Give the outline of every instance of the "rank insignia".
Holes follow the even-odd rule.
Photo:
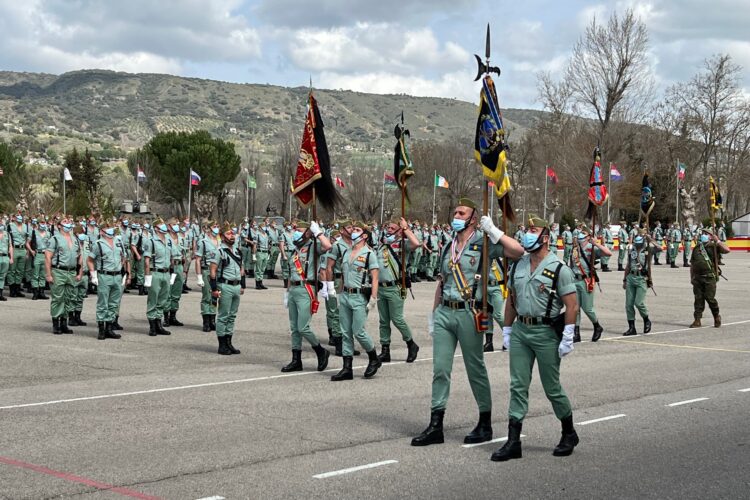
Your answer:
[[[470,265],[473,267],[476,263],[476,259],[475,257],[471,257],[470,260]]]
[[[544,284],[542,282],[539,286],[539,292],[541,293],[545,292],[546,288]]]

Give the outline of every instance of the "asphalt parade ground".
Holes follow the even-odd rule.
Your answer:
[[[405,364],[406,349],[397,331],[393,334],[392,361],[371,380],[361,379],[367,356],[355,358],[355,380],[335,383],[328,379],[341,368],[341,359],[332,357],[327,372],[315,373],[314,352],[306,345],[302,356],[306,371],[283,375],[278,370],[290,360],[288,322],[280,280],[266,280],[269,291],[248,290],[242,300],[234,342],[241,355],[218,356],[215,333],[202,333],[198,289],[184,296],[178,316],[187,326],[170,328],[172,336],[148,337],[144,297],[125,294],[121,310],[122,340],[96,341],[95,297],[87,298],[83,315],[88,327],[74,327],[75,335],[52,336],[48,302],[14,298],[0,305],[0,499],[80,498],[85,499],[410,498],[749,498],[750,487],[750,253],[726,255],[718,295],[724,326],[715,330],[709,311],[702,329],[691,329],[693,297],[687,268],[654,267],[655,292],[646,298],[654,328],[652,334],[623,338],[626,327],[621,272],[601,273],[603,293],[596,292],[595,305],[605,331],[601,342],[591,344],[592,323],[582,319],[582,341],[562,363],[562,383],[572,401],[580,444],[570,458],[552,457],[561,430],[534,372],[529,414],[523,425],[523,459],[502,463],[490,462],[489,456],[507,434],[508,355],[498,351],[486,355],[493,395],[493,442],[467,448],[462,439],[476,424],[477,412],[458,350],[454,365],[452,391],[445,419],[446,443],[422,448],[410,447],[410,440],[428,424],[432,367],[427,322],[435,284],[414,284],[415,300],[407,299],[406,316],[421,349],[416,363]],[[312,320],[319,339],[327,340],[324,307]],[[367,331],[377,340],[377,314],[370,314]]]

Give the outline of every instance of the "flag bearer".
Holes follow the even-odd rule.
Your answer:
[[[650,274],[649,248],[654,249],[659,245],[656,241],[648,241],[647,231],[643,230],[628,247],[628,258],[623,279],[623,288],[626,292],[625,310],[628,323],[628,330],[622,335],[627,336],[636,335],[635,320],[635,310],[637,309],[644,323],[644,334],[648,334],[651,330],[651,323],[645,301],[648,289],[652,286]]]
[[[591,342],[597,342],[603,332],[603,328],[598,321],[597,315],[594,309],[594,289],[598,279],[595,268],[595,260],[601,256],[612,256],[610,250],[591,236],[591,231],[586,225],[582,224],[568,264],[573,271],[575,278],[575,283],[577,294],[577,302],[581,306],[576,317],[575,334],[575,342],[580,342],[580,332],[581,310],[585,313],[593,325],[594,330]]]

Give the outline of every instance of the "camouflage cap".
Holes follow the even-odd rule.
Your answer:
[[[477,209],[477,206],[475,202],[469,198],[465,197],[460,197],[457,203],[457,206],[465,206],[471,208],[475,210]]]
[[[713,236],[715,234],[711,227],[703,227],[701,230],[701,232],[709,234]]]
[[[538,227],[545,228],[549,229],[549,223],[544,219],[535,214],[529,214],[527,221],[529,228]]]

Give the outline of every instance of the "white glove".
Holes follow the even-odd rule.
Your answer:
[[[324,282],[324,286],[322,286],[319,292],[320,296],[326,299],[330,298],[329,297],[327,286],[326,287]]]
[[[480,228],[486,233],[487,233],[491,241],[496,244],[504,234],[503,231],[496,227],[491,218],[491,217],[485,215],[480,218]]]
[[[313,221],[312,220],[309,227],[314,237],[317,238],[323,232],[317,222]]]
[[[377,304],[377,299],[373,298],[371,298],[366,307],[367,307],[367,312],[369,312],[376,308]]]
[[[325,282],[325,286],[326,284],[328,298],[336,298],[337,294],[336,295],[335,285],[334,281],[329,281]]]
[[[503,347],[508,351],[510,351],[510,340],[512,329],[512,327],[508,326],[503,326],[502,332],[503,334]]]
[[[201,288],[205,286],[205,283],[202,274],[198,274],[197,277],[197,285],[200,289]]]
[[[283,300],[283,304],[285,309],[288,309],[288,292],[285,291],[284,293]]]
[[[123,275],[122,280],[122,286],[124,287],[126,285],[127,279],[127,275]]]
[[[558,352],[561,359],[562,358],[574,350],[573,341],[574,337],[575,325],[571,324],[569,325],[565,325],[563,333],[563,337],[558,348]]]
[[[171,287],[172,284],[173,286],[176,280],[177,275],[174,273],[173,272],[170,276],[170,280],[169,282]]]
[[[98,275],[97,271],[91,271],[90,274],[90,281],[92,285],[97,286],[98,286],[99,282],[98,281]]]
[[[152,283],[152,275],[146,275],[144,278],[144,287],[149,288],[151,287]]]
[[[430,336],[430,337],[434,337],[434,312],[431,312],[428,316],[428,332]]]

